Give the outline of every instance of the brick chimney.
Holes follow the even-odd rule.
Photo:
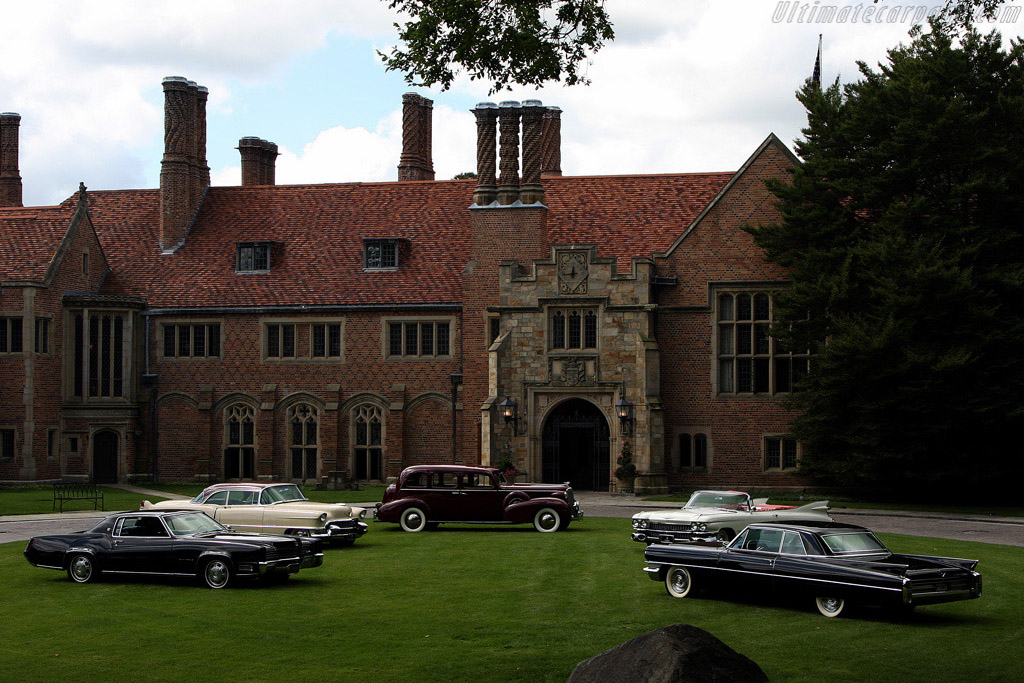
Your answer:
[[[503,101],[499,107],[500,155],[499,161],[500,173],[497,195],[498,204],[503,206],[510,205],[519,200],[520,185],[519,180],[519,130],[521,111],[521,104],[516,101]]]
[[[544,203],[544,191],[541,182],[543,127],[545,109],[540,100],[525,100],[522,104],[522,179],[519,200],[525,205]]]
[[[22,191],[22,181],[19,170],[19,130],[21,117],[18,113],[0,113],[0,207],[19,207],[23,206]]]
[[[276,158],[279,154],[277,144],[255,137],[244,137],[239,140],[238,148],[241,157],[242,171],[242,186],[259,185],[274,185],[276,181]]]
[[[403,127],[402,131],[403,147],[398,170],[398,180],[434,180],[435,176],[432,164],[432,113],[433,101],[414,93],[406,93],[403,97]]]
[[[206,122],[205,109],[208,90],[182,77],[166,77],[162,83],[165,95],[165,149],[161,164],[160,187],[161,216],[160,221],[160,247],[166,251],[173,251],[184,241],[209,184],[209,169],[206,163]]]
[[[474,193],[474,204],[481,206],[487,206],[496,201],[496,126],[498,111],[497,105],[492,102],[481,102],[472,110],[476,118],[477,128],[477,187]]]
[[[543,119],[542,149],[541,178],[562,176],[561,165],[560,147],[561,109],[555,105],[546,108]]]

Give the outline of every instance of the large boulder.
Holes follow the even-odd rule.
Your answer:
[[[674,624],[637,637],[577,665],[567,683],[660,683],[765,682],[769,679],[755,662],[734,650],[708,632],[687,624]]]

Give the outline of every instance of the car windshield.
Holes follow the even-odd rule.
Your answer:
[[[164,518],[166,524],[174,536],[189,536],[212,532],[227,531],[227,528],[204,513],[199,512],[169,516]]]
[[[198,494],[192,499],[191,499],[190,503],[198,504],[202,503],[203,498],[205,493],[205,489],[204,491],[202,491]]]
[[[746,507],[748,500],[748,496],[743,493],[725,493],[717,492],[699,491],[694,493],[686,504],[684,508],[701,508],[706,507],[739,509],[741,507]]]
[[[871,532],[860,532],[822,535],[822,539],[832,552],[834,554],[881,552],[888,552],[888,550]]]
[[[294,484],[288,484],[267,488],[262,492],[260,502],[265,505],[279,502],[298,501],[303,501],[307,500],[298,487]]]

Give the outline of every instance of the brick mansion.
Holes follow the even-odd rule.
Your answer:
[[[145,480],[318,480],[329,476],[381,482],[412,463],[514,463],[530,481],[570,482],[579,489],[615,490],[615,458],[627,442],[638,464],[637,492],[683,487],[791,486],[806,483],[794,474],[802,447],[790,438],[784,399],[809,361],[772,340],[773,296],[787,285],[787,273],[769,262],[741,226],[778,219],[765,177],[784,177],[797,159],[771,134],[736,171],[599,177],[562,175],[560,110],[533,100],[476,105],[477,179],[435,180],[432,159],[432,101],[412,93],[403,98],[403,145],[396,182],[276,185],[276,145],[256,137],[240,138],[241,187],[212,187],[206,157],[206,88],[180,77],[164,79],[165,130],[159,189],[76,192],[57,206],[23,207],[19,157],[20,115],[0,114],[0,482],[91,479],[99,483]]]

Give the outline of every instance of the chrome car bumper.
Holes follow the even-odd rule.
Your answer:
[[[236,570],[239,577],[252,576],[262,576],[278,574],[293,574],[299,571],[301,567],[307,566],[299,556],[290,557],[258,562],[239,562]],[[322,563],[322,554],[321,552],[320,563]]]
[[[574,501],[572,504],[572,519],[575,520],[583,517],[583,513],[578,501]]]
[[[649,544],[679,544],[703,542],[716,542],[720,541],[717,531],[665,531],[648,529],[636,531],[631,534],[632,540]]]
[[[349,520],[348,521],[334,522],[328,523],[327,526],[321,529],[311,531],[309,537],[323,540],[334,541],[339,541],[354,540],[366,533],[368,526],[365,522]]]

